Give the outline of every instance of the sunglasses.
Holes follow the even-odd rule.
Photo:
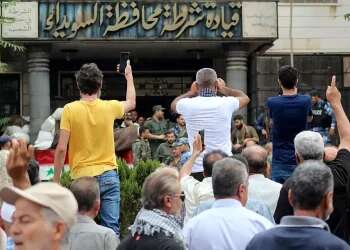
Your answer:
[[[171,196],[175,197],[179,197],[183,203],[185,200],[185,195],[183,191],[181,194],[175,194]]]

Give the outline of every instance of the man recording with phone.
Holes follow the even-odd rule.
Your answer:
[[[249,97],[241,91],[229,88],[222,79],[218,78],[215,70],[208,68],[201,68],[196,75],[196,80],[192,85],[190,90],[186,93],[178,97],[172,102],[171,107],[172,111],[176,112],[184,116],[186,122],[189,141],[192,150],[194,136],[201,130],[205,131],[204,140],[205,149],[197,159],[192,170],[192,176],[199,180],[203,180],[203,155],[213,150],[219,149],[229,155],[232,155],[231,148],[231,124],[232,114],[236,111],[246,106],[250,101]],[[217,96],[218,93],[224,96]]]
[[[126,101],[108,100],[101,100],[100,96],[103,83],[103,74],[95,63],[84,64],[76,74],[76,79],[80,94],[80,100],[65,104],[61,120],[59,143],[56,148],[54,166],[55,168],[54,181],[59,182],[63,167],[68,145],[68,149],[70,172],[72,179],[88,176],[95,177],[99,183],[101,207],[100,212],[101,225],[111,228],[119,238],[119,219],[120,189],[119,176],[116,170],[117,166],[115,152],[115,147],[113,130],[114,120],[122,118],[124,113],[134,109],[136,105],[136,96],[131,66],[129,60],[125,65],[125,71],[122,65],[117,67],[118,72],[125,72],[125,77],[127,82]]]

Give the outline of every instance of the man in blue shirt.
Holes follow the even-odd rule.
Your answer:
[[[267,104],[272,122],[272,139],[273,145],[272,168],[272,179],[277,182],[282,183],[291,175],[296,166],[295,153],[293,140],[298,133],[306,129],[308,120],[311,120],[311,100],[310,96],[297,94],[298,73],[296,69],[290,66],[282,66],[279,71],[278,82],[282,90],[282,95],[268,98]]]
[[[280,226],[255,235],[248,245],[246,250],[296,250],[298,249],[317,250],[321,249],[326,250],[349,250],[350,246],[344,241],[329,232],[329,227],[324,221],[329,217],[333,210],[333,192],[334,186],[333,175],[331,171],[325,164],[320,161],[315,161],[309,160],[302,164],[296,169],[291,178],[291,187],[289,191],[288,198],[294,209],[294,216],[285,216],[282,220]]]

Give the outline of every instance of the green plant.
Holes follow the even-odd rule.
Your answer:
[[[129,167],[126,163],[122,161],[118,162],[118,169],[120,177],[121,185],[121,201],[120,212],[121,236],[127,236],[129,226],[133,224],[135,218],[142,205],[141,202],[141,192],[143,183],[147,176],[149,175],[161,165],[158,161],[147,160],[146,162],[141,161],[132,168]]]
[[[10,120],[10,118],[8,117],[2,117],[4,118],[0,118],[0,136],[3,132],[4,133],[5,130]]]
[[[60,184],[65,187],[69,189],[72,182],[73,181],[71,177],[70,176],[70,172],[68,171],[63,171],[63,172],[60,179]]]

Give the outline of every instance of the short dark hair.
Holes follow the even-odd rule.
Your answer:
[[[291,177],[290,185],[291,195],[291,202],[293,207],[296,208],[308,210],[312,210],[319,207],[325,195],[329,192],[333,192],[334,185],[333,176],[330,168],[326,166],[323,162],[319,161],[308,160],[298,166],[295,170]]]
[[[95,202],[95,201],[100,199],[100,193],[99,186],[96,179],[93,177],[82,177],[73,181],[72,185],[71,183],[70,189],[77,200],[79,213],[80,212],[86,212],[92,209]]]
[[[221,158],[224,158],[229,156],[224,152],[221,150],[213,150],[213,151],[206,153],[203,158],[203,168],[204,172],[207,177],[211,177],[212,176],[212,172],[213,166],[216,161],[212,159],[212,156],[217,155],[221,156]]]
[[[149,130],[149,129],[143,126],[140,126],[139,129],[139,135],[143,134],[144,133],[148,130]]]
[[[214,196],[216,199],[225,198],[231,197],[237,195],[239,188],[241,184],[247,185],[248,181],[248,174],[247,167],[241,162],[237,160],[230,158],[225,158],[218,161],[214,164],[212,180],[213,190]]]
[[[90,95],[95,94],[99,91],[98,90],[102,87],[103,74],[100,69],[99,69],[95,63],[92,63],[88,64],[84,64],[80,69],[75,75],[78,86],[79,89],[81,93]]]
[[[278,76],[280,82],[284,89],[292,89],[296,86],[298,78],[298,71],[293,67],[288,65],[284,65],[286,66],[283,66],[279,69]]]
[[[174,134],[175,136],[175,132],[173,130],[169,130],[165,132],[166,137],[168,134]]]
[[[233,119],[234,121],[239,120],[243,120],[243,116],[239,114],[237,115],[235,115]]]
[[[310,96],[313,97],[321,97],[321,95],[319,91],[314,89],[310,91]]]

